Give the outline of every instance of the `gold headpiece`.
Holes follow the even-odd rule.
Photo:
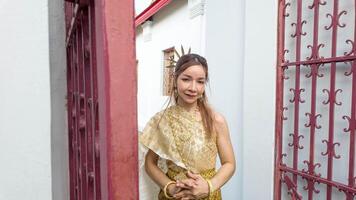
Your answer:
[[[174,54],[168,57],[170,58],[166,59],[169,61],[169,66],[168,64],[167,68],[175,68],[175,67],[177,63],[177,61],[173,58],[175,57]],[[181,44],[181,53],[180,55],[174,47],[174,53],[177,55],[178,59],[182,56],[186,54],[185,53],[183,46]],[[191,47],[189,47],[189,49],[187,53],[188,54],[192,53],[191,52]]]

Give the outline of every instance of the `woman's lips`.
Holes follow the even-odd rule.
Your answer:
[[[197,95],[184,94],[187,96],[191,98],[195,98]]]

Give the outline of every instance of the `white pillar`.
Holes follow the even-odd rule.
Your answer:
[[[244,71],[243,116],[243,170],[243,199],[247,200],[252,199],[256,199],[273,200],[273,195],[274,145],[275,109],[276,64],[277,30],[277,5],[278,1],[272,0],[264,1],[246,1],[245,14],[245,47],[244,51],[245,55]]]

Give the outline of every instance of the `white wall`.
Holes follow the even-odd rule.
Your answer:
[[[151,4],[152,0],[135,0],[135,13],[136,17],[138,15]]]
[[[1,160],[0,171],[0,200],[17,200],[21,199],[32,200],[48,200],[52,199],[51,161],[51,100],[50,82],[49,33],[49,20],[48,0],[34,1],[20,1],[2,0],[0,3],[0,64],[0,92],[1,96],[0,101],[0,155]]]
[[[273,189],[274,143],[275,102],[276,59],[277,17],[277,1],[273,0],[266,0],[264,1],[245,1],[245,58],[243,78],[243,142],[243,156],[242,160],[243,170],[243,200],[255,199],[272,200]]]
[[[205,50],[207,59],[209,65],[210,79],[210,101],[216,110],[225,116],[229,126],[231,139],[233,144],[236,160],[237,169],[233,177],[222,189],[223,199],[242,199],[243,189],[243,177],[244,173],[243,168],[243,137],[245,133],[242,127],[243,117],[242,103],[243,81],[244,53],[244,0],[222,0],[216,1],[212,0],[208,0],[206,7],[206,46]]]

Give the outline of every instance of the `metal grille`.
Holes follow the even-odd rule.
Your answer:
[[[67,37],[67,61],[68,107],[69,142],[70,178],[70,196],[71,200],[97,200],[101,199],[100,181],[100,168],[98,108],[97,70],[96,68],[95,47],[94,8],[93,1],[83,3],[80,0],[79,3],[65,2]]]
[[[355,154],[356,102],[356,12],[356,1],[350,0],[279,0],[278,38],[276,128],[275,190],[274,195],[275,199],[304,199],[351,200],[356,199]]]

